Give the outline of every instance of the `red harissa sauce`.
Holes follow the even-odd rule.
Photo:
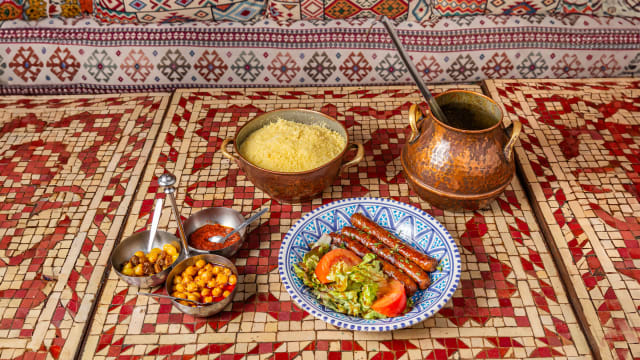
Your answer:
[[[199,228],[189,236],[189,242],[192,247],[202,250],[218,250],[229,246],[240,240],[239,234],[235,234],[230,237],[223,243],[215,243],[208,240],[210,237],[218,235],[223,236],[231,232],[233,228],[218,224],[208,224]]]

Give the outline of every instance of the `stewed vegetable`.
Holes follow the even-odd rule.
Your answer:
[[[203,303],[208,303],[219,302],[230,295],[237,283],[237,276],[228,268],[221,265],[212,264],[200,258],[195,264],[188,267],[181,273],[173,278],[172,292],[171,295],[177,298],[187,299]],[[193,306],[197,304],[185,301],[181,301],[182,305]]]
[[[175,246],[169,244],[165,244],[162,249],[154,248],[147,254],[142,251],[137,251],[128,262],[124,264],[121,271],[123,275],[132,276],[150,276],[158,273],[167,268],[176,261],[179,255],[178,251]]]

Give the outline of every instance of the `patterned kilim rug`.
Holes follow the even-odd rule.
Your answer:
[[[23,97],[5,97],[0,100],[0,248],[0,359],[41,359],[48,358],[71,359],[79,348],[89,322],[111,250],[121,229],[168,104],[169,94],[140,94],[123,96]]]
[[[591,354],[520,182],[516,178],[507,190],[488,210],[456,214],[435,209],[415,196],[404,180],[399,155],[409,130],[406,115],[411,103],[420,101],[419,93],[412,87],[378,87],[374,88],[328,88],[178,91],[174,96],[124,229],[123,237],[148,226],[154,199],[163,196],[157,185],[157,177],[166,171],[174,173],[178,179],[177,200],[185,217],[203,208],[214,206],[230,206],[246,215],[268,205],[271,211],[250,227],[251,233],[235,259],[241,274],[238,291],[231,306],[221,313],[205,320],[182,314],[167,301],[136,296],[136,291],[110,271],[81,355],[85,359],[147,358],[166,359],[191,359],[198,355],[215,359],[324,359],[408,359],[527,358],[538,357],[589,358]],[[295,306],[281,282],[278,272],[277,255],[283,236],[301,216],[322,204],[338,199],[358,196],[389,197],[425,209],[445,225],[459,245],[462,255],[462,281],[452,300],[434,316],[408,329],[379,333],[343,331],[318,320]],[[279,204],[254,187],[236,165],[223,158],[218,150],[224,138],[232,138],[244,123],[258,114],[280,107],[298,107],[314,109],[332,115],[346,124],[352,137],[365,145],[365,160],[341,176],[318,199],[300,204]],[[167,208],[161,219],[160,228],[175,232],[176,226]]]
[[[640,359],[640,175],[640,80],[624,79],[597,79],[584,81],[491,81],[486,84],[492,97],[499,100],[511,119],[519,119],[524,126],[517,154],[543,228],[553,251],[558,258],[561,271],[570,283],[569,290],[591,342],[604,359]]]

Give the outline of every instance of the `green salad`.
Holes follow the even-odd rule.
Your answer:
[[[317,277],[315,271],[319,261],[331,248],[329,244],[318,242],[312,248],[294,268],[295,273],[303,282],[306,286],[310,287],[320,303],[333,310],[342,313],[367,319],[378,319],[387,317],[370,308],[376,299],[380,284],[386,283],[386,278],[381,269],[381,265],[374,254],[367,254],[362,258],[362,262],[351,267],[343,263],[339,263],[332,267],[327,277],[331,282],[327,284],[322,284]]]

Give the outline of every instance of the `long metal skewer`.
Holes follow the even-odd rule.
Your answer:
[[[397,50],[402,60],[407,67],[409,72],[429,106],[433,114],[439,119],[444,122],[448,122],[444,114],[434,98],[422,80],[422,79],[414,65],[411,61],[398,37],[397,33],[387,17],[381,15],[376,18],[376,21],[380,21],[385,27],[391,38],[393,43]],[[370,32],[373,26],[374,22],[368,31]]]

